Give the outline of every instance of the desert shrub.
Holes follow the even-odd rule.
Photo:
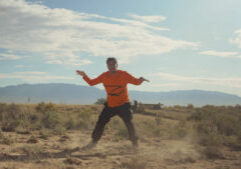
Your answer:
[[[98,106],[95,105],[90,107],[91,111],[96,112],[98,112],[100,106],[96,107]]]
[[[34,130],[42,128],[40,126],[41,122],[42,114],[34,113],[30,113],[32,114],[29,114],[28,118],[28,122],[30,126],[31,130]],[[25,128],[26,130],[26,127],[22,127]]]
[[[231,147],[235,149],[237,148],[238,149],[236,150],[241,149],[241,144],[239,143],[241,143],[239,139],[239,137],[232,136],[226,137],[224,136],[222,139],[224,145],[227,146]]]
[[[104,98],[100,98],[94,103],[97,104],[102,104],[106,103],[106,99]]]
[[[56,105],[52,103],[46,103],[42,102],[34,106],[25,105],[9,104],[0,104],[0,128],[4,131],[15,131],[19,133],[28,133],[33,130],[50,129],[53,133],[58,134],[62,134],[68,129],[88,129],[94,125],[96,116],[92,116],[95,109],[91,106],[80,106],[76,107],[63,105]],[[77,108],[79,111],[74,112]],[[68,111],[65,110],[68,108]]]
[[[48,138],[51,134],[51,132],[47,129],[41,129],[39,132],[40,138],[44,139],[45,140],[49,139]]]
[[[187,109],[194,109],[194,106],[192,104],[188,104],[187,107]]]
[[[197,124],[197,128],[196,128],[198,132],[198,133],[205,134],[209,134],[211,133],[218,134],[218,129],[216,125],[216,124],[211,121],[207,120],[203,120],[203,121]]]
[[[11,105],[7,105],[2,115],[2,120],[8,120],[13,119],[11,120],[16,120],[22,117],[23,115],[22,111],[20,106],[15,104],[9,104]]]
[[[241,128],[241,123],[239,122],[241,122],[236,116],[227,114],[220,114],[217,118],[216,124],[219,132],[222,134],[229,136],[233,135],[237,135],[238,133]]]
[[[54,134],[61,135],[65,134],[66,133],[66,129],[65,126],[64,126],[61,124],[57,124],[54,129]]]
[[[35,109],[36,109],[37,113],[40,113],[40,117],[36,116],[30,116],[32,117],[32,121],[38,120],[39,117],[39,121],[40,121],[38,125],[39,125],[38,128],[46,128],[50,129],[61,128],[62,123],[60,117],[59,113],[57,113],[57,109],[55,105],[53,103],[49,103],[47,104],[43,102],[42,102],[38,104]]]
[[[238,135],[239,132],[241,128],[241,122],[240,124],[241,116],[233,113],[228,113],[216,110],[198,109],[196,112],[191,115],[188,119],[197,121],[205,124],[205,123],[209,123],[209,126],[212,125],[212,129],[217,130],[217,131],[219,134],[223,134],[228,136],[233,135]]]
[[[89,121],[91,119],[92,113],[88,111],[84,111],[79,113],[77,118],[80,119],[84,120],[85,121]]]
[[[26,154],[26,155],[30,156],[34,156],[34,157],[38,155],[38,154],[43,152],[43,149],[40,145],[36,144],[34,145],[24,145],[23,147],[19,147],[17,151],[19,151]]]
[[[189,120],[193,120],[197,122],[196,125],[196,129],[198,136],[199,143],[206,146],[218,144],[216,145],[227,145],[236,144],[238,141],[239,135],[241,128],[241,115],[236,112],[231,112],[229,111],[233,109],[233,107],[229,107],[221,106],[220,107],[208,105],[201,108],[197,108],[195,113],[194,113],[187,119]],[[234,142],[229,142],[228,136],[229,137],[235,137],[236,143]]]
[[[135,123],[136,128],[137,132],[138,135],[140,139],[144,139],[148,137],[148,138],[151,137],[164,137],[162,136],[166,135],[166,130],[164,130],[161,126],[156,124],[155,119],[151,119],[153,120],[148,120],[140,121],[137,123]]]
[[[197,142],[201,145],[206,146],[218,146],[222,145],[223,141],[221,136],[217,134],[211,133],[207,133],[209,134],[200,134],[199,133],[198,138]]]
[[[46,104],[45,102],[42,102],[38,104],[35,109],[36,109],[37,112],[43,113],[53,111],[57,110],[56,109],[55,105],[52,103],[50,103]]]
[[[32,112],[25,107],[20,105],[12,104],[8,105],[4,105],[2,109],[0,121],[2,130],[5,131],[14,131],[19,127],[23,129],[27,129],[31,128],[31,124],[32,116],[34,116],[34,112]]]
[[[19,106],[15,104],[9,104],[11,105],[6,105],[2,106],[1,121],[1,129],[4,131],[15,131],[15,129],[19,126],[21,118],[22,120],[23,118],[23,114],[21,110],[20,106]]]
[[[85,129],[89,129],[90,125],[90,122],[88,121],[86,121],[82,119],[77,119],[72,118],[68,119],[65,123],[65,125],[64,125],[67,130],[73,129],[74,130]]]
[[[15,139],[13,137],[9,135],[5,135],[5,134],[0,132],[0,144],[4,144],[9,145],[15,142]]]
[[[59,115],[55,112],[45,112],[42,117],[41,120],[40,125],[45,128],[54,129],[55,127],[61,123],[60,120]]]
[[[0,103],[0,121],[1,121],[3,117],[3,113],[6,112],[7,108],[7,104],[5,103]]]
[[[5,103],[0,103],[0,112],[4,112],[6,110],[7,106],[7,104]]]
[[[91,128],[95,123],[94,119],[93,118],[93,110],[91,111],[89,111],[89,108],[92,109],[92,107],[86,107],[77,113],[73,114],[69,114],[65,119],[64,125],[68,130],[71,129],[78,129],[76,130],[83,129],[85,130]]]
[[[225,135],[220,134],[217,127],[214,123],[206,121],[199,122],[196,128],[198,134],[197,137],[198,137],[197,141],[200,145],[209,146],[219,146],[225,144],[225,139],[224,141]]]
[[[21,110],[20,106],[13,103],[11,104],[7,107],[7,111],[9,115],[10,113],[10,116],[14,118],[18,118],[19,112],[21,112]]]
[[[30,134],[30,132],[32,129],[33,128],[29,129],[31,128],[26,128],[22,126],[18,126],[15,131],[16,133],[21,134]]]
[[[85,121],[81,119],[81,121],[80,119],[77,123],[77,128],[80,129],[89,129],[90,127],[90,122],[89,121]]]
[[[19,120],[15,120],[12,119],[8,120],[4,120],[2,123],[2,128],[1,126],[2,131],[8,132],[12,132],[15,131],[18,126],[19,126],[20,122]]]
[[[220,147],[218,147],[214,145],[212,146],[206,146],[208,147],[204,148],[203,153],[204,154],[206,158],[211,159],[222,159],[223,157],[223,155],[219,148]]]
[[[67,130],[74,129],[80,129],[78,127],[78,123],[76,119],[71,117],[71,118],[66,121],[65,123],[65,127]]]
[[[185,109],[185,107],[180,105],[175,105],[172,107],[176,110],[180,110]]]
[[[164,121],[160,124],[155,123],[151,120],[147,120],[149,121],[144,121],[138,124],[138,129],[141,134],[146,137],[159,137],[162,139],[181,139],[185,137],[189,134],[189,130],[190,130],[188,126],[186,126],[186,122],[183,120],[181,121],[177,124],[170,125],[162,124],[166,122],[163,120]]]

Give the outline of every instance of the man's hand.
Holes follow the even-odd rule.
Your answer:
[[[85,72],[84,71],[76,70],[76,72],[77,74],[82,76],[82,77],[86,76]]]
[[[142,77],[138,78],[143,81],[141,82],[145,81],[150,82],[150,81]]]

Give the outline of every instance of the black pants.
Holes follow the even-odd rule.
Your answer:
[[[132,113],[130,109],[130,103],[126,103],[126,104],[116,107],[112,108],[105,104],[105,106],[100,114],[94,130],[92,134],[92,140],[97,143],[98,141],[101,137],[103,133],[105,125],[110,121],[110,119],[116,115],[118,115],[124,122],[128,130],[130,140],[131,140],[134,145],[137,145],[137,139],[133,123],[132,122]]]

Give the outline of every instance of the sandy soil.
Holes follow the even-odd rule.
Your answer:
[[[158,138],[153,138],[141,140],[138,149],[133,148],[129,140],[118,140],[114,139],[113,135],[106,133],[95,148],[87,150],[81,150],[90,140],[90,131],[86,132],[81,132],[76,130],[74,131],[69,131],[63,135],[53,136],[46,139],[39,134],[39,132],[35,132],[28,134],[7,133],[9,137],[15,138],[15,144],[7,145],[0,144],[0,168],[7,169],[36,169],[40,168],[53,169],[57,168],[66,169],[75,169],[79,168],[88,169],[241,169],[241,151],[232,151],[227,148],[222,150],[222,157],[215,159],[208,159],[204,157],[201,154],[202,147],[192,144],[188,139],[178,140],[162,140]]]

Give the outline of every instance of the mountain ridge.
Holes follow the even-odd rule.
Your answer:
[[[74,84],[58,83],[47,83],[45,84],[23,84],[0,87],[0,102],[5,102],[26,103],[28,102],[33,103],[37,103],[42,101],[49,102],[71,104],[93,104],[97,99],[107,97],[104,90],[89,86],[83,86]],[[241,97],[237,96],[237,95],[225,93],[217,91],[211,91],[203,90],[194,89],[190,90],[181,90],[158,92],[136,91],[129,91],[130,98],[132,101],[135,100],[146,103],[161,103],[165,105],[183,105],[192,104],[196,106],[201,106],[209,104],[212,105],[235,105],[241,103]]]

